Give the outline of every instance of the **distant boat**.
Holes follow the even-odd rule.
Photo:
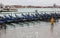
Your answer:
[[[0,8],[0,12],[16,12],[17,10],[18,9],[12,8],[7,9],[9,8],[2,8],[1,10]]]
[[[10,5],[5,6],[4,4],[0,4],[0,12],[16,12],[18,10],[13,6],[8,6]]]

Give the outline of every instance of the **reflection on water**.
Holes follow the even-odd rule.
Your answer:
[[[10,28],[16,27],[14,28],[18,27],[22,27],[27,26],[27,27],[37,25],[35,24],[40,24],[40,21],[33,21],[29,22],[22,22],[16,23],[6,24],[8,29],[9,28],[12,27]],[[43,22],[42,21],[42,23],[43,23]]]
[[[54,26],[54,31],[53,29],[54,33],[50,33],[50,26],[51,26],[49,22],[37,21],[32,21],[30,22],[22,22],[9,24],[5,24],[7,25],[7,29],[6,30],[2,29],[0,31],[0,38],[59,38],[60,36],[60,30],[59,32],[60,27],[60,25],[59,27],[60,22],[55,23]]]

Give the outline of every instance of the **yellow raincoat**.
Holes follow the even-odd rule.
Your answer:
[[[51,18],[50,22],[52,26],[54,24],[55,20],[54,18]]]

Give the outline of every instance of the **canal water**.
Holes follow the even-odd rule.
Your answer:
[[[15,23],[9,24],[5,24],[7,25],[7,29],[6,30],[2,29],[0,31],[0,38],[60,38],[60,22],[56,22],[54,25],[54,28],[52,33],[50,29],[51,27],[50,22],[37,21],[32,21],[30,22],[22,22],[21,24],[21,22],[17,24]]]
[[[59,22],[57,22],[54,24],[53,32],[52,33],[50,29],[51,29],[51,25],[50,22],[43,22],[43,21],[20,22],[20,23],[11,23],[11,24],[6,24],[7,25],[7,29],[5,30],[5,29],[0,29],[0,38],[60,38],[60,19]],[[39,13],[42,13],[43,11],[47,13],[55,13],[56,11],[59,11],[60,9],[59,8],[54,8],[53,10],[52,8],[48,8],[48,9],[46,8],[43,9],[43,8],[20,8],[20,9],[18,9],[18,12],[13,12],[13,13],[12,12],[3,12],[0,15],[7,15],[12,13],[14,17],[14,14],[13,13],[18,13],[20,15],[19,13],[23,13],[24,12],[24,14],[28,13],[29,12],[29,13],[35,12],[35,10],[38,10]],[[49,10],[50,12],[46,11]],[[5,14],[5,13],[7,13]],[[3,14],[4,13],[4,14]],[[33,13],[34,14],[34,13]]]

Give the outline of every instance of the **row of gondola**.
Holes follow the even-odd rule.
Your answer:
[[[21,14],[21,16],[19,16],[15,14],[15,17],[14,17],[11,15],[5,16],[7,15],[1,16],[0,17],[0,24],[4,24],[15,23],[28,21],[38,21],[36,20],[45,21],[50,21],[50,20],[52,17],[57,20],[58,19],[60,18],[60,14],[56,13],[49,13],[51,14],[43,13],[45,14],[41,13],[42,14],[37,13],[35,14]]]

